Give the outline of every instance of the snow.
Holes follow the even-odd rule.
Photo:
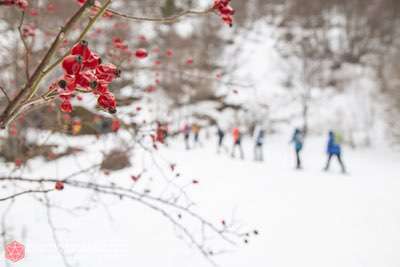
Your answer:
[[[310,137],[307,141],[303,152],[304,168],[301,172],[294,169],[294,159],[289,140],[289,133],[266,136],[265,163],[252,162],[252,144],[250,138],[244,140],[246,160],[233,159],[226,154],[215,154],[215,139],[203,140],[204,146],[186,152],[181,139],[172,141],[170,145],[161,149],[158,156],[176,163],[183,180],[198,179],[200,184],[185,187],[188,193],[197,204],[197,211],[216,224],[222,219],[228,220],[232,217],[247,228],[260,230],[260,236],[251,239],[249,245],[242,244],[224,254],[216,257],[219,266],[240,267],[244,266],[305,267],[373,267],[377,266],[396,267],[400,265],[399,251],[400,247],[400,184],[399,169],[400,155],[383,148],[351,150],[348,146],[344,148],[344,161],[349,171],[349,175],[342,175],[334,161],[328,174],[322,171],[325,161],[325,137]],[[67,188],[62,192],[50,195],[56,203],[66,205],[89,203],[90,198],[97,200],[97,207],[88,212],[79,212],[75,216],[55,209],[54,223],[60,231],[60,241],[72,262],[79,262],[79,266],[163,266],[167,267],[210,266],[197,250],[178,238],[178,234],[166,219],[145,207],[128,201],[104,200],[78,193]],[[14,226],[14,237],[26,244],[27,256],[18,266],[62,266],[47,223],[46,210],[29,197],[20,197],[7,220]],[[59,171],[72,172],[78,161],[82,168],[90,163],[79,157],[61,160],[57,164]],[[55,173],[40,165],[40,160],[35,160],[27,173],[31,177],[45,173]],[[120,172],[110,177],[97,177],[101,179],[114,179],[122,182],[139,167],[134,164],[132,169]],[[114,140],[110,137],[96,141],[99,147],[108,147]],[[142,157],[137,154],[131,156],[133,162],[142,161]],[[147,186],[153,182],[143,180],[139,186]],[[1,212],[7,205],[3,201],[0,205]],[[101,157],[94,157],[92,163]]]

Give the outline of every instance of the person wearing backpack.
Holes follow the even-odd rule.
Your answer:
[[[301,169],[302,167],[301,157],[300,153],[303,148],[304,136],[303,132],[298,128],[296,128],[293,134],[291,141],[292,144],[293,142],[296,159],[296,169]]]
[[[341,138],[340,136],[335,134],[333,131],[329,131],[328,138],[327,149],[328,159],[325,167],[324,170],[327,171],[329,170],[330,164],[332,157],[336,157],[341,167],[342,173],[346,173],[346,169],[342,160],[342,154],[340,142]]]

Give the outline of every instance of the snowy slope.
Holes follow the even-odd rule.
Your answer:
[[[169,147],[161,150],[162,157],[173,160],[184,177],[200,180],[200,184],[187,188],[188,192],[198,204],[198,210],[213,222],[231,218],[233,212],[235,219],[247,226],[258,229],[261,235],[250,242],[216,258],[220,266],[235,267],[250,266],[297,267],[373,267],[377,266],[394,267],[400,265],[399,251],[400,247],[400,171],[400,155],[384,150],[345,150],[344,159],[351,174],[342,176],[334,163],[331,172],[325,173],[321,171],[325,161],[324,149],[325,139],[313,138],[307,141],[304,153],[305,170],[298,172],[293,169],[294,161],[286,135],[267,136],[265,163],[252,162],[251,140],[245,139],[246,160],[233,159],[224,154],[215,154],[214,140],[204,140],[205,146],[191,151],[185,151],[181,142],[173,142]],[[78,261],[80,266],[140,266],[159,267],[210,266],[194,248],[190,248],[176,237],[176,233],[167,220],[138,204],[116,201],[105,210],[99,200],[99,207],[89,212],[80,212],[75,216],[58,210],[54,223],[60,230],[60,241],[73,262]],[[15,238],[23,241],[27,248],[27,258],[17,265],[39,267],[62,266],[46,222],[45,210],[26,197],[21,197],[8,218],[15,224]],[[56,202],[63,205],[83,200],[79,194],[72,195],[68,188],[58,196],[53,196]],[[68,160],[59,161],[60,170],[71,171],[76,165]],[[127,179],[132,170],[119,173],[115,179]],[[49,170],[33,169],[30,176]],[[113,140],[99,140],[99,145],[108,143]],[[5,209],[5,203],[0,203],[0,209]]]

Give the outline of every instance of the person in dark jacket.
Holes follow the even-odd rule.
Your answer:
[[[263,153],[263,148],[265,136],[265,130],[263,129],[257,129],[256,127],[254,138],[255,136],[254,154],[254,160],[257,161],[262,161],[264,160]]]
[[[225,136],[225,132],[221,129],[222,128],[218,126],[217,133],[218,138],[218,142],[217,153],[220,153],[221,148],[223,147],[223,141]]]
[[[189,142],[191,128],[190,127],[186,122],[185,125],[183,127],[182,132],[184,136],[185,146],[186,150],[189,150],[190,149]]]
[[[343,162],[341,156],[341,146],[338,141],[337,138],[337,137],[333,131],[329,131],[328,138],[327,150],[328,158],[326,165],[324,170],[327,171],[329,170],[330,162],[333,156],[336,156],[341,167],[342,171],[342,173],[346,173],[346,170]]]
[[[302,167],[300,153],[303,147],[304,137],[304,135],[300,129],[296,128],[292,137],[291,142],[292,143],[293,143],[296,156],[296,169],[301,169]]]

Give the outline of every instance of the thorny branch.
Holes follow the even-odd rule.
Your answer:
[[[18,115],[20,110],[23,103],[30,100],[30,99],[36,92],[40,83],[45,76],[44,70],[56,52],[61,42],[65,39],[66,35],[70,32],[78,20],[79,20],[85,15],[86,9],[93,5],[95,1],[91,0],[85,3],[70,19],[61,29],[48,51],[45,55],[33,74],[29,79],[27,83],[24,87],[17,95],[7,106],[3,113],[0,117],[0,128],[5,128],[8,123],[14,119]],[[111,0],[106,1],[110,2]]]
[[[191,210],[191,205],[187,206],[182,206],[174,201],[153,196],[148,193],[137,192],[132,188],[127,188],[119,186],[113,183],[107,185],[102,183],[82,181],[74,178],[76,176],[94,169],[100,166],[97,164],[72,174],[60,180],[56,179],[43,178],[37,179],[21,177],[0,177],[0,182],[16,182],[33,184],[37,184],[41,190],[34,189],[28,190],[0,199],[0,201],[4,201],[16,198],[24,194],[44,193],[47,200],[47,194],[56,190],[52,189],[42,189],[45,188],[53,188],[56,181],[61,181],[67,186],[83,190],[90,190],[96,193],[107,196],[113,196],[119,199],[128,199],[139,203],[159,213],[169,220],[177,229],[181,230],[184,235],[202,254],[211,264],[216,265],[211,256],[215,255],[213,251],[205,245],[206,237],[205,229],[212,232],[231,245],[236,245],[236,242],[231,238],[240,238],[244,236],[244,233],[237,232],[233,228],[233,224],[231,228],[226,226],[222,228],[217,227],[202,217],[198,214]],[[168,211],[171,209],[187,216],[199,222],[203,230],[202,237],[199,241],[180,220],[181,215],[177,219]],[[61,247],[57,248],[64,253]]]
[[[23,12],[19,29],[21,37],[27,52],[25,56],[26,68],[26,74],[29,78],[27,83],[25,86],[9,104],[0,116],[0,128],[4,128],[22,112],[26,108],[31,106],[29,102],[38,90],[40,84],[45,76],[51,72],[54,68],[60,64],[63,59],[67,54],[61,57],[48,67],[48,65],[58,48],[61,42],[65,39],[67,34],[71,31],[76,22],[84,16],[86,9],[96,4],[93,0],[88,0],[71,18],[60,31],[50,48],[36,69],[32,76],[29,76],[29,72],[28,68],[29,62],[28,47],[21,33],[21,27],[23,22],[24,14]],[[178,21],[180,18],[191,15],[205,15],[213,12],[213,6],[203,11],[187,10],[173,16],[162,18],[137,17],[124,14],[114,10],[108,9],[108,7],[111,3],[111,0],[107,0],[102,6],[95,5],[99,9],[94,17],[91,18],[88,24],[81,33],[77,41],[78,42],[83,39],[88,32],[94,25],[97,20],[107,11],[118,17],[136,21],[147,21],[165,23],[172,23]],[[41,103],[42,104],[46,103],[46,101]],[[53,98],[48,100],[53,100]]]
[[[68,261],[59,238],[56,233],[57,229],[51,217],[51,208],[54,207],[49,198],[50,194],[55,192],[54,183],[61,181],[67,186],[81,190],[89,190],[96,194],[124,199],[125,198],[139,203],[159,213],[171,222],[202,254],[211,264],[216,265],[211,257],[219,253],[205,246],[207,231],[216,235],[231,245],[236,245],[234,238],[240,238],[244,235],[232,228],[216,226],[191,209],[194,205],[182,188],[166,178],[168,183],[172,183],[178,190],[178,197],[169,198],[160,196],[156,197],[147,192],[142,193],[130,188],[121,187],[113,183],[107,184],[98,183],[93,180],[85,181],[78,180],[74,177],[99,167],[99,163],[72,174],[62,179],[51,179],[47,178],[35,179],[20,177],[0,177],[0,182],[18,183],[35,185],[29,189],[17,187],[22,191],[0,198],[0,202],[10,201],[12,204],[18,197],[32,196],[45,204],[47,213],[48,223],[52,232],[53,238],[59,252],[66,266],[71,266]],[[9,103],[0,118],[0,127],[4,128],[21,113],[51,102],[57,97],[56,92],[51,90],[40,96],[35,96],[39,89],[44,78],[62,62],[67,53],[52,62],[60,45],[77,22],[84,17],[88,8],[94,5],[94,0],[88,0],[70,19],[60,30],[52,44],[40,63],[31,76],[29,71],[30,49],[24,37],[22,28],[25,14],[22,12],[18,30],[25,49],[25,73],[27,82],[14,99],[10,100],[5,90],[1,86],[0,88],[5,95]],[[212,12],[214,8],[209,8],[203,11],[188,10],[172,16],[163,18],[151,18],[130,16],[108,8],[112,0],[106,0],[102,6],[97,6],[96,14],[91,18],[80,34],[75,43],[81,41],[94,25],[102,16],[105,12],[109,12],[115,16],[134,21],[146,21],[164,23],[173,23],[186,16],[195,15],[206,15]],[[191,218],[200,223],[202,230],[202,238],[197,238],[181,220],[181,214]],[[189,204],[178,204],[182,193]],[[180,213],[177,218],[170,210]],[[43,195],[46,201],[41,200]],[[0,1],[1,6],[4,1]],[[157,166],[159,171],[162,170]]]

